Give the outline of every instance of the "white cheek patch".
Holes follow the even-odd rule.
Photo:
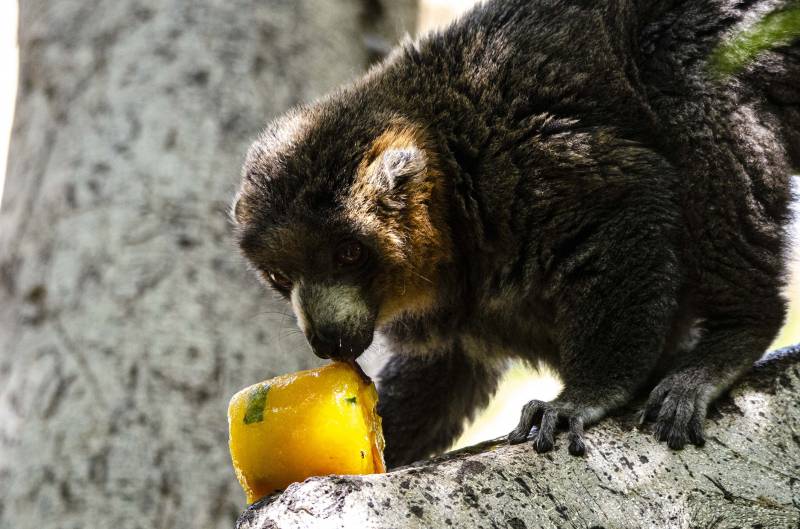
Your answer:
[[[296,284],[292,289],[290,297],[292,307],[296,317],[298,327],[305,333],[308,325],[306,316],[301,303],[300,304],[299,290],[299,286]]]

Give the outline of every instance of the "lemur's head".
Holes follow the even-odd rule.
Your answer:
[[[395,115],[371,115],[356,106],[332,109],[328,104],[300,108],[273,122],[251,147],[244,162],[242,183],[231,209],[240,248],[260,278],[291,302],[297,321],[317,356],[347,360],[359,356],[371,343],[375,329],[406,313],[424,313],[435,301],[435,286],[440,265],[451,258],[451,242],[444,225],[443,188],[436,155],[423,128]]]

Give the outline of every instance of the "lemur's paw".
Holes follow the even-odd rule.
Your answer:
[[[707,411],[709,396],[714,388],[708,384],[697,382],[685,374],[677,373],[665,378],[653,389],[645,406],[640,415],[640,424],[650,420],[655,422],[654,436],[660,441],[666,441],[668,446],[673,449],[682,449],[688,442],[697,446],[703,446],[705,442],[703,426]]]
[[[584,455],[586,450],[584,439],[584,417],[571,403],[557,401],[547,402],[532,400],[523,407],[519,424],[508,436],[509,444],[518,444],[526,441],[531,430],[536,427],[532,440],[534,448],[539,454],[553,450],[555,430],[559,423],[568,425],[568,452],[573,455]]]

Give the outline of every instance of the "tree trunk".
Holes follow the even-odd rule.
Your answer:
[[[587,432],[588,455],[582,459],[568,455],[562,434],[553,453],[536,455],[529,443],[509,447],[502,439],[385,474],[365,476],[335,476],[310,479],[290,486],[284,493],[259,501],[241,515],[237,529],[430,528],[595,528],[729,528],[796,529],[800,524],[800,346],[774,353],[741,381],[729,397],[723,398],[707,424],[707,442],[704,448],[691,447],[676,453],[645,432],[634,429],[632,413],[605,420]]]
[[[0,227],[0,528],[231,527],[244,499],[231,469],[227,445],[226,400],[239,388],[274,375],[306,367],[312,357],[301,340],[283,336],[294,323],[247,272],[230,240],[226,211],[247,145],[269,119],[295,103],[310,99],[359,74],[373,58],[414,24],[414,0],[196,0],[23,0],[20,7],[20,82]]]

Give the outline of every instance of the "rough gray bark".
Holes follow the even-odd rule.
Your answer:
[[[376,53],[413,27],[414,0],[197,0],[23,0],[20,7],[20,83],[0,225],[0,527],[17,529],[59,527],[230,527],[244,500],[230,465],[227,443],[226,404],[239,388],[274,375],[303,368],[312,358],[301,341],[284,336],[293,323],[246,271],[231,243],[225,213],[246,147],[268,118],[358,75]]]
[[[589,453],[584,459],[568,455],[561,436],[553,453],[536,455],[529,444],[510,446],[499,440],[381,475],[312,478],[289,487],[284,493],[259,501],[241,515],[237,529],[350,528],[569,528],[745,528],[796,529],[800,523],[800,347],[776,352],[747,375],[721,404],[708,423],[706,446],[675,452],[634,427],[631,413],[604,421],[587,432]]]

